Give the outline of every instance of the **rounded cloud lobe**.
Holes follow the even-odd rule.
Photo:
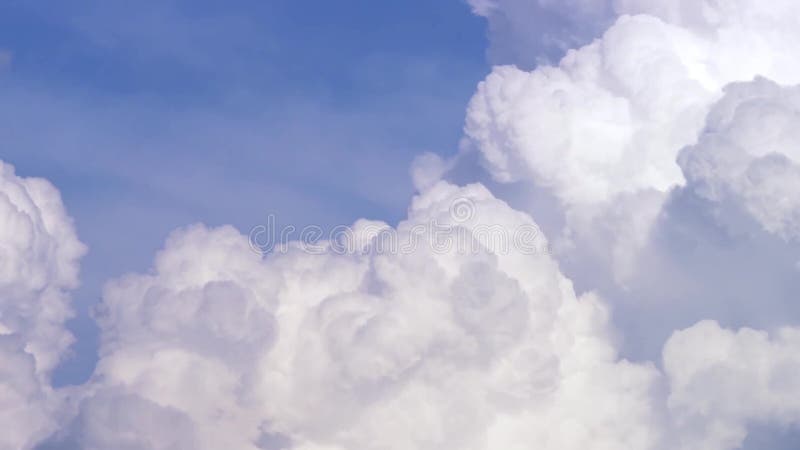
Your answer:
[[[753,82],[733,84],[726,88],[726,95],[711,111],[706,126],[697,143],[684,149],[680,155],[679,162],[686,176],[689,188],[699,196],[720,205],[720,217],[731,218],[733,214],[722,215],[725,209],[736,209],[759,224],[766,231],[794,241],[800,237],[800,155],[800,135],[798,115],[800,111],[800,90],[796,87],[782,87],[771,81],[762,78]]]
[[[534,232],[535,252],[491,246],[483,228],[539,230],[531,216],[514,209],[479,184],[457,186],[441,180],[456,163],[429,154],[418,159],[412,173],[419,192],[398,226],[362,220],[353,225],[351,252],[339,252],[332,241],[311,252],[296,241],[263,257],[235,228],[197,225],[174,231],[155,258],[152,270],[109,281],[95,315],[101,330],[100,362],[88,384],[64,391],[51,389],[48,375],[71,342],[63,324],[70,314],[67,292],[77,284],[77,262],[84,251],[55,189],[43,180],[18,178],[9,166],[0,167],[0,420],[13,425],[0,439],[0,449],[188,449],[349,450],[358,449],[571,450],[731,450],[742,446],[752,423],[800,426],[800,331],[794,327],[799,215],[798,116],[800,67],[791,53],[800,36],[792,19],[800,16],[796,2],[619,0],[570,2],[471,0],[473,8],[518,49],[529,49],[519,67],[500,66],[481,84],[467,112],[465,133],[493,176],[501,182],[530,181],[555,196],[567,225],[548,240]],[[467,252],[417,232],[432,223],[448,225],[448,236],[466,237],[479,251]],[[730,327],[729,310],[742,306],[747,320],[769,317],[770,331]],[[542,48],[563,49],[585,43],[554,66],[540,65]],[[630,340],[646,342],[657,350],[625,360]],[[386,251],[385,238],[418,243],[411,251]],[[602,28],[615,15],[619,16],[600,38],[593,27],[574,32],[581,22]]]

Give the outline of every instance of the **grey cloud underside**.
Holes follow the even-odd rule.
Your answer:
[[[19,178],[8,165],[0,165],[0,417],[12,432],[0,435],[0,449],[120,449],[419,450],[447,448],[469,450],[732,450],[746,443],[753,426],[800,426],[800,309],[797,305],[800,219],[800,87],[800,68],[791,52],[800,37],[794,22],[800,13],[797,3],[626,0],[613,2],[473,1],[469,3],[497,27],[506,20],[515,51],[537,43],[589,44],[566,54],[558,66],[498,67],[479,88],[467,113],[465,150],[479,153],[488,171],[500,182],[526,181],[547,193],[564,227],[536,237],[538,247],[551,252],[493,251],[486,241],[480,252],[443,251],[427,239],[413,252],[388,254],[374,250],[376,228],[407,237],[420,223],[454,223],[451,205],[468,198],[476,212],[457,228],[480,242],[478,227],[489,224],[512,230],[537,224],[477,183],[459,186],[443,180],[459,163],[427,155],[415,162],[412,175],[419,192],[410,205],[407,219],[394,227],[362,220],[353,225],[355,253],[308,254],[299,246],[261,257],[238,230],[195,225],[174,231],[148,271],[109,281],[96,316],[101,332],[100,362],[91,381],[81,387],[53,390],[48,375],[70,344],[62,323],[69,317],[68,291],[76,286],[78,261],[83,252],[56,190],[45,181]],[[556,31],[525,26],[526,14],[544,12],[532,21],[558,16],[567,24],[615,23],[603,34],[561,27],[552,42],[540,38]]]

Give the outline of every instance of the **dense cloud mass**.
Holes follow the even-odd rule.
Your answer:
[[[699,196],[718,205],[720,209],[733,208],[761,225],[765,231],[793,240],[800,237],[800,131],[800,87],[782,87],[766,79],[759,79],[750,83],[737,83],[727,87],[725,97],[711,110],[705,128],[697,143],[684,149],[678,160],[688,181],[688,187]],[[736,211],[730,211],[719,216],[730,220]]]
[[[797,426],[800,422],[800,384],[796,375],[800,369],[800,328],[781,328],[773,338],[765,332],[746,328],[735,332],[723,329],[715,322],[705,321],[672,336],[664,350],[664,367],[672,387],[668,406],[680,420],[682,436],[692,449],[716,449],[739,448],[747,433],[747,425],[754,423],[774,423],[786,426]]]
[[[598,40],[577,50],[570,51],[557,66],[542,66],[530,72],[507,66],[498,67],[480,86],[467,114],[467,133],[481,151],[490,170],[502,182],[529,176],[550,189],[567,205],[606,201],[616,195],[647,189],[665,191],[684,182],[675,157],[682,147],[693,143],[704,124],[709,107],[721,96],[723,87],[732,81],[749,80],[758,74],[784,84],[800,82],[800,67],[791,51],[800,39],[800,33],[791,18],[797,17],[800,9],[796,2],[785,2],[783,9],[771,6],[758,9],[755,2],[735,2],[743,5],[741,9],[718,6],[712,21],[704,7],[695,12],[687,5],[684,14],[662,12],[663,17],[647,15],[623,16]],[[658,7],[632,2],[626,10],[660,12]],[[747,64],[742,63],[741,55],[747,55]]]
[[[608,335],[606,307],[591,295],[578,299],[550,256],[540,252],[494,254],[484,249],[466,254],[439,250],[437,242],[425,237],[413,252],[380,252],[368,246],[352,254],[307,254],[296,247],[263,259],[249,248],[248,239],[231,228],[212,229],[197,226],[176,232],[156,259],[152,275],[131,276],[108,285],[102,311],[103,343],[95,393],[84,398],[72,437],[80,448],[173,448],[149,445],[143,436],[167,436],[165,442],[195,443],[193,448],[354,449],[525,448],[532,439],[548,449],[580,449],[588,446],[652,448],[659,436],[650,398],[657,370],[618,361]],[[408,242],[415,227],[433,222],[456,225],[471,239],[481,239],[470,232],[481,223],[493,223],[510,230],[533,222],[524,214],[511,209],[478,184],[462,188],[441,182],[413,201],[408,220],[389,232]],[[108,423],[91,420],[92,414],[122,400],[141,411]],[[468,221],[453,223],[450,207],[459,198],[472,200],[478,213]],[[166,430],[151,414],[170,415],[187,426]],[[535,235],[532,248],[545,250],[545,238]],[[594,402],[605,404],[603,414],[586,407]],[[140,430],[136,435],[114,434],[120,428]],[[355,226],[357,236],[364,223]]]
[[[800,38],[795,22],[800,12],[798,2],[714,1],[665,2],[632,0],[612,2],[618,19],[601,37],[581,48],[569,51],[557,66],[541,65],[530,71],[501,65],[480,85],[467,113],[466,134],[495,179],[501,182],[530,181],[556,197],[567,226],[551,236],[557,256],[567,274],[583,289],[599,289],[618,307],[622,321],[637,322],[632,316],[644,317],[643,330],[662,327],[647,356],[651,358],[670,328],[683,327],[710,314],[721,314],[739,324],[748,315],[760,324],[771,321],[763,316],[799,318],[800,308],[788,306],[794,302],[796,251],[796,142],[793,135],[793,87],[800,79],[800,66],[792,53]],[[754,274],[765,262],[775,265],[768,275]],[[651,336],[635,335],[635,340],[646,341]],[[754,314],[757,301],[766,305]]]
[[[49,374],[72,342],[72,336],[64,329],[64,323],[71,315],[67,292],[78,284],[78,261],[85,250],[76,237],[71,221],[65,212],[58,191],[45,180],[19,177],[15,175],[13,167],[0,162],[0,421],[3,425],[3,431],[0,435],[0,448],[7,449],[29,448],[55,428],[54,415],[59,400],[49,385]]]
[[[328,450],[406,448],[526,449],[534,442],[542,449],[733,449],[742,442],[749,420],[773,420],[791,425],[799,419],[794,373],[798,368],[798,330],[785,329],[774,339],[752,329],[734,333],[708,321],[676,334],[665,344],[664,375],[651,363],[638,364],[619,359],[608,323],[608,308],[592,293],[578,297],[549,254],[544,236],[534,234],[527,251],[495,251],[476,231],[489,222],[510,231],[534,223],[526,214],[515,211],[478,184],[459,188],[441,181],[413,200],[408,219],[395,229],[379,223],[361,222],[354,226],[352,253],[341,253],[325,242],[318,254],[310,254],[297,244],[263,258],[251,248],[247,238],[232,228],[191,227],[174,232],[147,275],[132,275],[109,284],[98,316],[103,333],[100,364],[91,383],[72,395],[59,417],[68,417],[59,431],[40,449],[193,449],[240,448]],[[435,221],[479,242],[474,253],[461,253],[426,237],[409,253],[380,252],[380,236],[410,240],[416,227]],[[452,204],[465,199],[472,201],[476,214],[465,221],[453,219]]]
[[[0,163],[0,418],[0,450],[114,449],[435,450],[732,450],[741,447],[754,423],[800,428],[800,308],[796,307],[800,253],[800,102],[800,65],[791,53],[800,39],[800,4],[788,1],[619,1],[470,0],[475,12],[489,18],[494,49],[522,66],[498,66],[480,86],[466,113],[467,148],[479,153],[491,174],[500,182],[530,181],[553,196],[566,225],[547,239],[527,212],[516,210],[481,184],[455,185],[446,179],[458,162],[427,154],[416,161],[412,176],[419,192],[398,226],[361,219],[337,239],[309,246],[295,241],[262,256],[249,238],[232,227],[190,226],[173,232],[147,272],[109,281],[95,316],[101,331],[100,359],[92,379],[83,386],[55,390],[48,378],[72,341],[63,324],[70,316],[68,292],[78,284],[78,261],[84,252],[55,189],[44,180],[18,178],[11,167]],[[572,48],[557,66],[544,65],[547,50]]]

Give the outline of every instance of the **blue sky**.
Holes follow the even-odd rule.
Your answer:
[[[82,263],[82,287],[74,296],[80,315],[70,326],[79,339],[75,356],[56,373],[55,384],[78,383],[90,374],[94,360],[94,327],[85,312],[100,298],[104,281],[127,272],[145,270],[170,230],[198,221],[213,225],[231,223],[245,231],[275,213],[280,224],[343,224],[364,216],[393,222],[402,218],[413,190],[407,171],[414,156],[424,152],[455,153],[460,139],[465,107],[478,82],[488,73],[484,20],[472,15],[463,0],[361,1],[278,0],[225,2],[190,1],[86,1],[77,6],[50,2],[9,1],[0,6],[0,47],[12,57],[0,72],[0,139],[3,143],[0,158],[15,165],[21,175],[46,177],[59,188],[80,236],[91,250]]]

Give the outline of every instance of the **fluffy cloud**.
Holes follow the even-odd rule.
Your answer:
[[[796,301],[800,247],[798,236],[798,156],[797,87],[783,87],[771,81],[761,78],[754,81],[733,83],[724,88],[723,96],[711,106],[694,143],[679,150],[675,159],[685,182],[665,192],[650,189],[613,196],[613,201],[571,206],[567,230],[554,247],[563,269],[582,289],[597,289],[614,305],[616,323],[626,331],[625,355],[654,358],[671,332],[705,318],[715,318],[729,326],[774,327],[800,321],[800,310]]]
[[[582,289],[598,289],[613,303],[617,324],[624,328],[626,353],[652,358],[670,333],[707,316],[728,323],[774,327],[800,320],[800,308],[796,307],[798,243],[798,185],[797,87],[788,87],[800,81],[800,67],[790,51],[800,39],[796,24],[800,6],[792,1],[673,2],[622,0],[607,3],[619,17],[600,39],[567,54],[557,66],[540,65],[531,72],[510,66],[497,67],[479,88],[467,112],[466,133],[494,178],[502,182],[531,181],[557,198],[567,226],[554,239],[555,254],[564,269]],[[670,405],[682,403],[669,412],[678,448],[734,448],[742,443],[750,422],[797,423],[787,407],[768,414],[756,403],[759,396],[793,395],[792,389],[754,392],[744,389],[748,375],[737,371],[735,364],[719,365],[713,376],[730,381],[725,396],[749,395],[735,418],[723,409],[707,408],[701,387],[687,395],[678,379],[681,349],[707,349],[694,327],[684,333],[698,340],[673,338],[665,356],[672,390]],[[795,340],[782,342],[785,356],[798,351]],[[495,1],[483,13],[493,8],[510,13],[515,8]],[[687,429],[685,423],[695,421],[697,429]],[[754,356],[745,352],[741,364]]]
[[[800,426],[800,384],[796,375],[800,369],[800,328],[783,328],[772,337],[765,332],[746,328],[735,332],[720,327],[716,322],[706,321],[672,335],[664,348],[664,367],[673,389],[669,397],[669,406],[681,420],[683,448],[701,450],[739,448],[747,434],[746,425],[756,422]]]
[[[173,232],[147,272],[109,281],[96,315],[101,331],[100,361],[90,383],[64,391],[53,391],[47,378],[71,340],[62,323],[70,316],[67,292],[77,284],[77,262],[83,252],[55,189],[44,181],[18,178],[9,166],[0,166],[0,420],[9,431],[0,436],[0,449],[105,449],[428,450],[446,448],[465,450],[618,450],[731,450],[742,445],[753,422],[800,426],[800,329],[782,326],[796,317],[797,259],[800,251],[798,89],[781,85],[800,81],[800,66],[790,52],[799,43],[797,2],[619,0],[615,1],[471,0],[476,12],[488,17],[495,37],[502,28],[531,64],[548,51],[589,41],[595,28],[574,31],[589,21],[602,27],[605,17],[621,15],[601,38],[566,55],[559,65],[526,70],[498,66],[479,88],[468,109],[466,133],[496,180],[530,180],[555,197],[568,226],[550,243],[528,214],[514,209],[479,184],[459,186],[440,180],[458,163],[427,154],[416,161],[411,173],[418,190],[405,220],[395,227],[362,219],[337,240],[308,245],[296,241],[262,256],[236,228],[192,226]],[[744,327],[736,331],[704,318],[736,323],[770,315],[772,333]],[[620,356],[631,341],[658,349],[645,355],[634,362]]]
[[[800,110],[800,87],[784,88],[764,78],[754,82],[734,84],[726,88],[726,96],[711,111],[705,129],[696,144],[683,150],[679,159],[691,189],[698,195],[718,205],[720,219],[731,221],[738,211],[755,220],[767,231],[788,239],[800,237],[800,122],[797,115]]]
[[[715,56],[726,70],[748,72],[751,64],[758,58],[760,64],[777,62],[773,58],[777,49],[787,55],[791,47],[779,47],[788,43],[796,43],[795,17],[798,11],[796,3],[789,0],[778,0],[767,3],[750,0],[719,1],[713,0],[518,0],[466,0],[476,14],[488,18],[490,44],[489,57],[494,64],[513,64],[528,70],[552,60],[557,60],[569,50],[582,47],[601,35],[620,16],[647,15],[677,26],[724,45]],[[746,55],[748,65],[738,64],[742,55]],[[794,70],[787,66],[783,69]]]
[[[479,88],[468,109],[465,131],[493,177],[502,182],[531,181],[557,198],[567,226],[553,234],[554,249],[567,274],[584,288],[601,290],[616,305],[621,301],[645,302],[658,298],[696,303],[696,311],[719,301],[724,288],[703,299],[693,288],[698,260],[730,269],[726,276],[738,279],[752,273],[748,260],[728,261],[731,256],[748,257],[735,248],[754,248],[753,261],[784,259],[786,251],[747,227],[748,220],[757,222],[768,233],[788,239],[795,237],[798,217],[795,197],[798,175],[791,127],[794,93],[774,86],[800,83],[800,66],[790,51],[800,39],[794,20],[800,12],[797,2],[673,2],[621,0],[609,5],[620,17],[600,38],[581,48],[569,51],[557,66],[542,65],[529,72],[509,65],[495,68]],[[709,241],[725,238],[740,242],[725,249]],[[758,76],[773,80],[728,87],[733,82],[747,82]],[[771,291],[776,278],[754,286]],[[702,287],[703,294],[713,290],[714,282]],[[688,326],[685,318],[668,326]],[[681,246],[676,237],[695,244]],[[704,207],[716,212],[708,218]],[[721,269],[713,281],[722,280]],[[785,274],[783,267],[773,273]]]
[[[76,238],[70,218],[66,215],[58,192],[45,180],[16,177],[13,167],[0,162],[0,420],[4,430],[0,438],[0,449],[29,449],[55,426],[53,416],[58,400],[49,385],[50,372],[73,339],[64,328],[64,323],[71,315],[67,290],[76,287],[78,274],[78,261],[84,252],[84,247]]]
[[[510,246],[499,252],[480,230],[488,223],[506,231],[536,226],[530,217],[495,198],[481,185],[458,187],[441,181],[414,199],[407,219],[394,228],[378,222],[359,221],[345,238],[354,240],[349,253],[330,242],[319,243],[312,254],[299,242],[264,257],[254,251],[248,238],[232,228],[187,227],[172,234],[148,274],[126,276],[109,284],[98,316],[102,332],[101,360],[92,381],[72,397],[72,419],[62,423],[60,431],[39,449],[206,449],[227,448],[285,450],[411,449],[528,449],[532,442],[541,449],[731,450],[741,444],[752,421],[795,425],[800,417],[794,378],[800,359],[800,330],[787,328],[771,339],[763,332],[745,329],[736,333],[706,321],[674,334],[663,349],[663,373],[652,363],[631,363],[618,356],[607,307],[595,294],[577,295],[546,250],[547,242],[541,234],[531,234],[533,252]],[[453,226],[443,236],[419,232],[430,225]],[[463,252],[456,238],[479,241],[472,252]],[[416,246],[403,252],[385,242],[415,242]],[[469,205],[468,215],[454,210],[454,205]]]
[[[507,66],[498,67],[481,85],[469,108],[466,131],[483,155],[488,167],[497,179],[507,182],[527,176],[550,189],[567,205],[606,201],[618,194],[647,189],[665,191],[684,181],[675,162],[679,149],[693,143],[702,128],[709,108],[722,94],[722,88],[730,82],[762,75],[783,83],[800,82],[800,66],[790,51],[800,38],[800,33],[785,20],[787,16],[796,17],[799,11],[765,8],[757,14],[722,8],[717,12],[718,19],[709,31],[685,25],[693,22],[684,16],[622,16],[598,41],[567,54],[558,66],[543,66],[530,72]],[[737,12],[754,18],[743,25],[732,21]],[[747,64],[741,64],[741,54],[752,55]],[[783,9],[799,8],[795,2],[787,2]]]
[[[414,200],[407,220],[394,229],[386,228],[363,251],[341,254],[330,249],[312,256],[296,246],[263,259],[250,248],[247,238],[230,228],[208,229],[199,225],[175,232],[157,258],[151,275],[130,275],[107,286],[100,321],[103,333],[100,363],[96,374],[98,394],[87,394],[67,438],[88,449],[138,444],[140,448],[184,448],[152,443],[144,437],[169,435],[169,442],[195,442],[196,448],[391,449],[522,449],[537,441],[542,449],[625,448],[656,448],[661,435],[652,398],[658,373],[651,365],[638,365],[618,360],[608,332],[606,307],[590,294],[579,299],[552,259],[542,252],[491,252],[489,247],[466,253],[444,247],[430,235],[423,235],[414,251],[378,252],[380,236],[411,243],[420,227],[435,223],[456,226],[449,236],[481,240],[476,228],[487,223],[511,230],[534,225],[529,217],[498,201],[481,185],[458,187],[441,182]],[[111,422],[100,412],[128,402],[141,413],[125,413]],[[456,216],[450,206],[467,198],[475,215]],[[162,421],[152,420],[150,411],[181,426],[165,430]],[[544,237],[531,235],[537,248],[545,248]],[[119,428],[135,429],[132,436],[119,432]]]

